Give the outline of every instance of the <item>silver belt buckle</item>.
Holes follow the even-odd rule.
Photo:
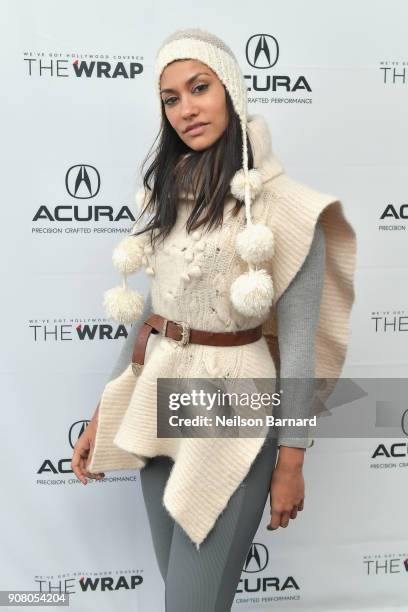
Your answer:
[[[161,333],[163,336],[166,336],[167,329],[168,319],[165,318],[163,324],[162,328]]]
[[[131,362],[132,371],[135,376],[138,376],[141,372],[143,368],[143,365],[135,362]]]
[[[183,321],[175,321],[173,322],[182,327],[182,336],[180,340],[174,340],[180,345],[185,345],[189,342],[190,336],[190,326],[186,323]]]

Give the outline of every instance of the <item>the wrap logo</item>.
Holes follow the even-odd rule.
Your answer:
[[[63,593],[72,595],[77,594],[84,593],[101,592],[109,592],[132,591],[144,583],[143,569],[132,569],[126,570],[120,569],[114,569],[104,574],[100,572],[91,571],[86,575],[79,572],[74,572],[64,571],[62,575],[36,575],[34,579],[34,583],[40,593]]]
[[[391,553],[383,552],[381,553],[366,555],[363,558],[363,566],[365,566],[365,574],[368,576],[385,576],[399,574],[408,572],[408,560],[407,553]]]
[[[74,77],[79,78],[94,78],[110,80],[121,79],[127,80],[134,79],[143,73],[144,69],[144,65],[139,61],[120,61],[116,58],[111,58],[107,55],[102,56],[98,59],[97,55],[90,55],[88,61],[81,59],[70,53],[56,52],[35,52],[36,57],[29,57],[35,54],[26,50],[23,58],[26,68],[28,76],[33,77],[60,78]],[[133,59],[138,59],[143,60],[143,56],[132,56]]]

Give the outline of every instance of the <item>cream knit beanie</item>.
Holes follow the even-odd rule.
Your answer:
[[[237,277],[230,287],[230,298],[234,307],[240,314],[250,317],[264,317],[271,307],[274,293],[272,279],[266,270],[260,266],[274,255],[274,238],[270,229],[263,224],[253,224],[251,217],[251,204],[263,189],[260,172],[255,168],[248,171],[247,128],[247,87],[238,63],[231,49],[218,37],[202,29],[192,28],[176,31],[164,40],[156,57],[155,72],[158,95],[160,101],[160,78],[163,70],[169,63],[179,59],[193,59],[203,62],[214,71],[229,93],[235,110],[240,120],[242,131],[242,168],[236,172],[230,183],[231,193],[237,199],[245,202],[246,226],[237,236],[236,243],[237,252],[248,265],[248,271]],[[123,276],[123,285],[106,291],[104,298],[104,306],[109,317],[122,323],[130,323],[140,318],[143,310],[144,300],[141,294],[129,288],[127,284],[127,276],[140,270],[144,261],[144,250],[149,248],[147,232],[139,236],[129,236],[121,241],[115,249],[113,255],[113,262],[116,268]],[[145,202],[146,194],[143,188],[136,193],[136,202],[140,207]]]

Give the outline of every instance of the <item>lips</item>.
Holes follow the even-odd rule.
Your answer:
[[[201,122],[199,123],[193,124],[187,128],[186,129],[185,131],[186,133],[196,128],[201,127],[209,124]]]

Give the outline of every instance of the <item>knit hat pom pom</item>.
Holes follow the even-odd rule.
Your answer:
[[[239,200],[244,201],[245,197],[245,174],[242,168],[237,171],[232,179],[230,184],[231,192],[234,197]],[[255,199],[258,196],[262,189],[262,178],[260,172],[255,168],[248,171],[248,177],[250,190],[250,194],[251,200]]]
[[[118,286],[105,291],[103,304],[108,318],[112,319],[120,323],[129,324],[139,319],[143,313],[144,305],[144,299],[141,294],[128,287],[124,287]]]
[[[265,225],[260,223],[256,224],[247,225],[242,231],[237,234],[236,241],[236,247],[237,251],[243,260],[254,265],[258,265],[264,261],[272,258],[274,253],[274,237],[272,231]]]
[[[136,272],[142,267],[143,261],[144,249],[147,243],[147,235],[145,233],[138,236],[128,236],[120,241],[118,245],[114,249],[112,256],[113,266],[122,274],[127,276]]]
[[[230,287],[230,295],[231,301],[236,310],[243,315],[249,317],[255,316],[260,317],[266,315],[271,307],[274,293],[272,278],[264,268],[259,270],[251,270],[237,277]]]

